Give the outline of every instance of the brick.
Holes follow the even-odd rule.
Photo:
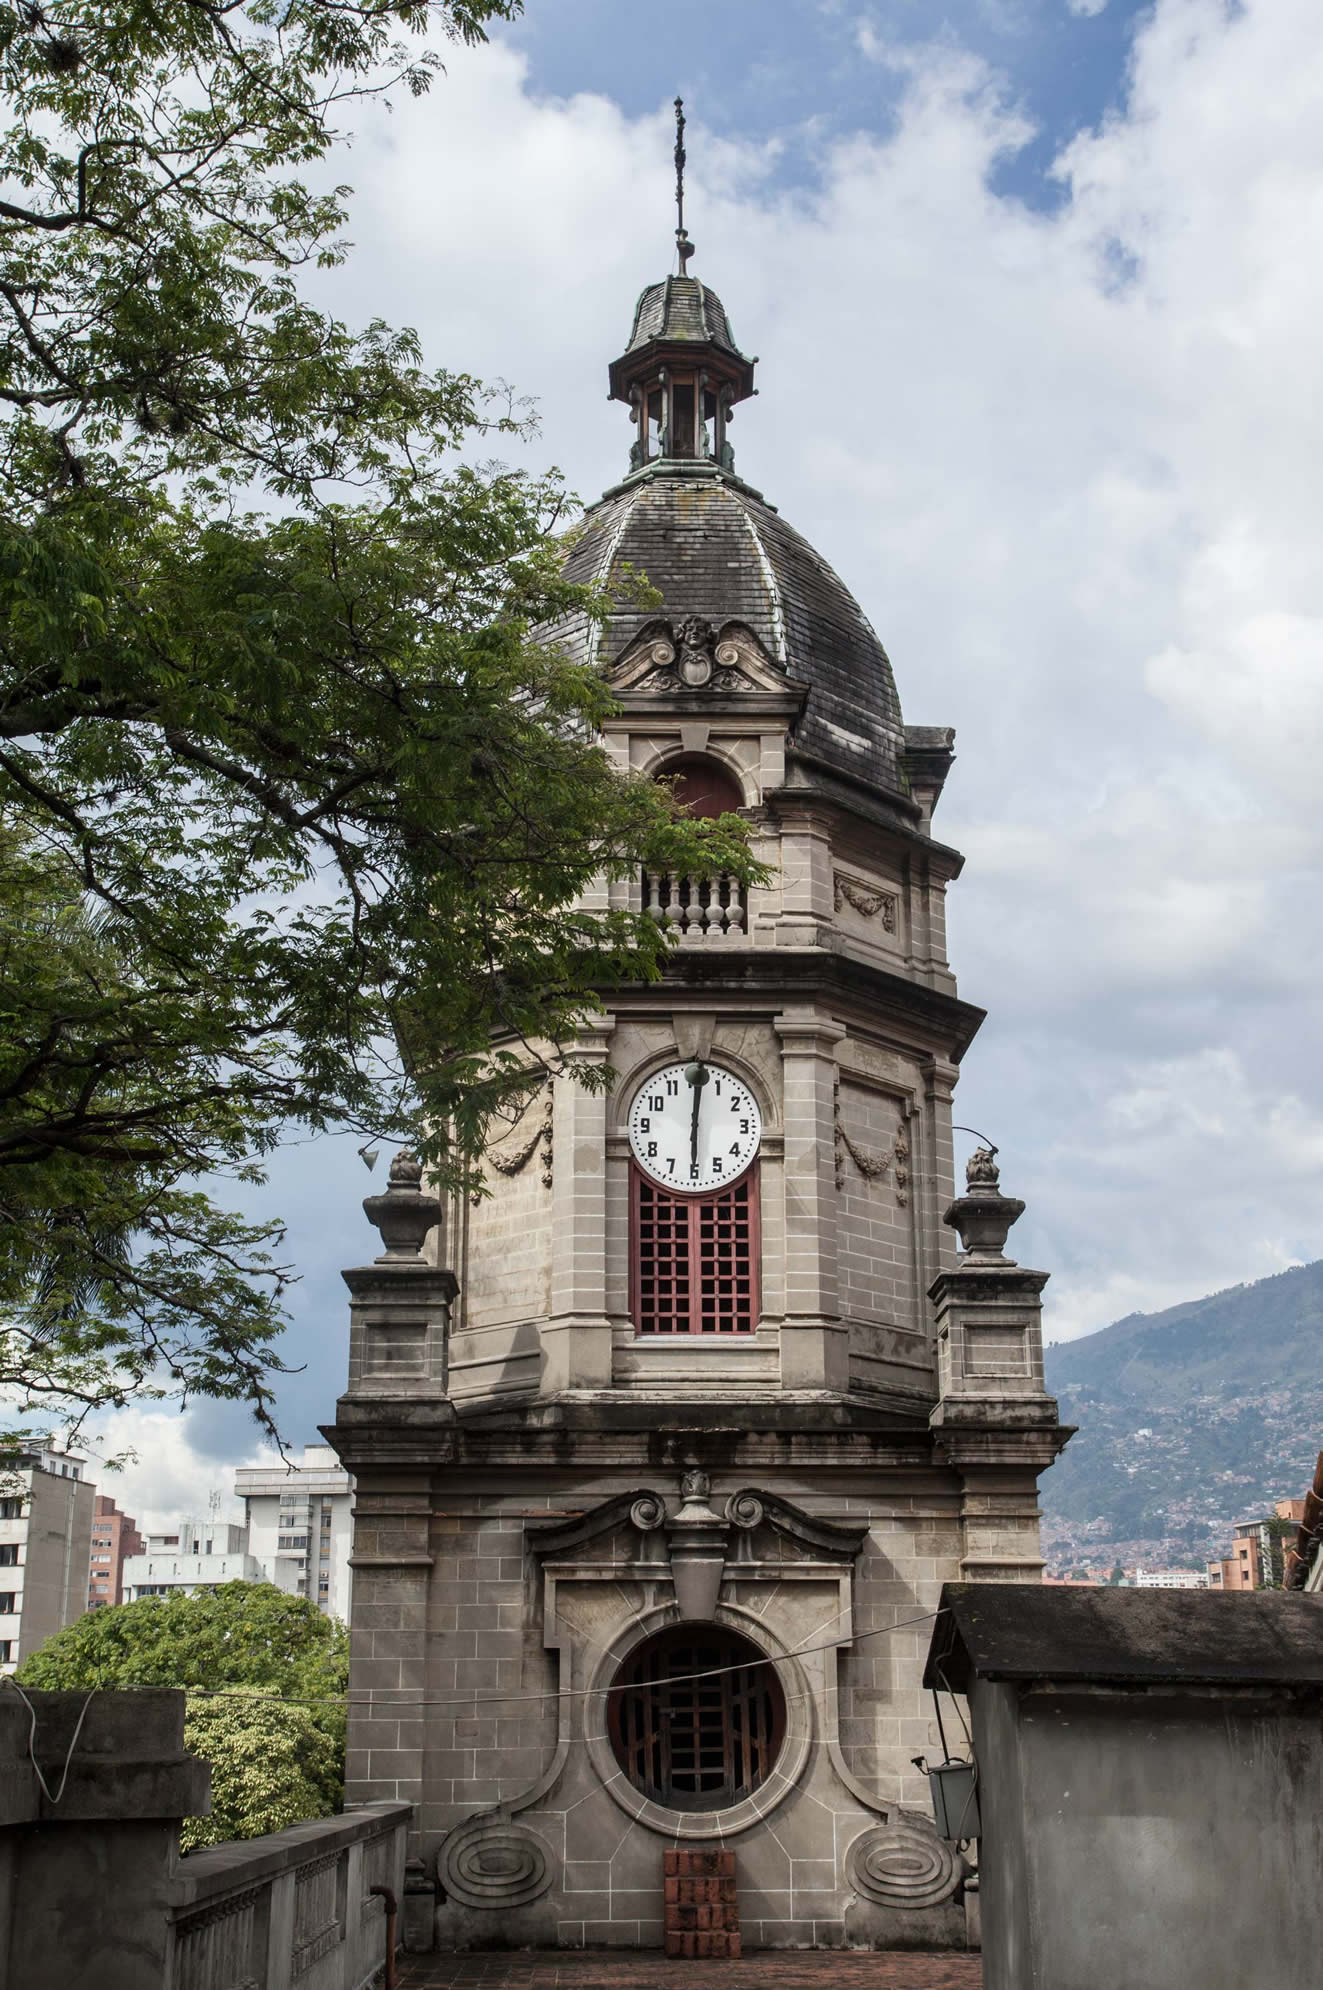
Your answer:
[[[664,1897],[667,1904],[677,1902],[679,1897],[679,1880],[674,1876],[664,1878]]]

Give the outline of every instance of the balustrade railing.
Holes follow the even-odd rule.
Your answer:
[[[386,1920],[380,1886],[402,1894],[406,1829],[412,1813],[407,1803],[367,1805],[338,1817],[296,1825],[269,1837],[227,1842],[181,1859],[171,1886],[166,1981],[169,1990],[291,1990],[362,1990],[378,1978],[385,1960]]]
[[[648,915],[674,935],[680,942],[691,944],[718,937],[738,938],[747,932],[747,897],[744,885],[731,874],[722,872],[706,879],[663,872],[643,872],[643,906]]]

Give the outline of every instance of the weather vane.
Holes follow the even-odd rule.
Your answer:
[[[695,246],[689,239],[684,224],[684,175],[686,160],[684,141],[685,120],[683,108],[683,99],[678,95],[674,101],[676,120],[676,140],[674,154],[676,173],[676,194],[677,216],[676,242],[681,274],[686,274],[688,261],[694,252]]]

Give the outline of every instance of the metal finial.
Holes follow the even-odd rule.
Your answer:
[[[689,258],[694,254],[695,245],[689,241],[684,223],[684,176],[686,161],[684,141],[685,120],[683,108],[683,99],[677,95],[674,104],[676,120],[676,140],[674,154],[676,173],[676,194],[677,216],[676,242],[681,274],[685,274]]]

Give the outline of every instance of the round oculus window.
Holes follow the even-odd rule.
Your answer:
[[[769,1776],[780,1752],[786,1729],[785,1699],[775,1666],[746,1638],[715,1625],[683,1624],[667,1628],[640,1644],[625,1659],[607,1695],[608,1729],[615,1758],[634,1787],[655,1803],[676,1811],[721,1810],[743,1801]]]

